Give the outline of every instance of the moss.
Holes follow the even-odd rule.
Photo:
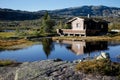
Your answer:
[[[3,66],[1,67],[6,66],[11,66],[9,65],[13,66],[17,66],[19,63],[16,62],[11,60],[0,60],[0,67]]]
[[[90,73],[103,75],[112,76],[120,76],[120,64],[118,63],[114,63],[109,60],[94,60],[90,61],[82,62],[76,65],[76,69],[79,71],[81,71],[88,74]]]

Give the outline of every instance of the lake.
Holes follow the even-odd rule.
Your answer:
[[[26,62],[26,61],[30,62],[43,60],[50,59],[55,59],[57,58],[68,61],[72,61],[74,60],[81,59],[94,58],[98,56],[101,52],[105,52],[109,53],[110,57],[110,59],[114,62],[120,62],[120,58],[115,58],[118,56],[120,56],[120,42],[114,41],[109,42],[107,41],[95,41],[91,42],[81,41],[65,41],[67,40],[59,41],[52,41],[52,39],[44,38],[41,40],[39,40],[40,43],[30,46],[29,47],[17,50],[8,50],[0,51],[0,58],[1,60],[6,59],[15,60],[19,62]]]

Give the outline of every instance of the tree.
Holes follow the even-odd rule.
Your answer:
[[[58,29],[62,29],[63,27],[63,23],[60,19],[60,21],[58,25]]]
[[[48,19],[48,15],[49,15],[47,11],[46,11],[43,17],[44,20],[47,20]]]
[[[66,24],[65,22],[64,27],[64,29],[71,29],[71,25],[70,24]]]
[[[53,29],[54,24],[55,26],[55,21],[54,21],[51,19],[49,14],[47,13],[49,12],[46,12],[42,19],[42,23],[41,32],[44,33],[51,33]]]

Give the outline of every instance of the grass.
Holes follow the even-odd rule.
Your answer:
[[[19,64],[21,63],[14,62],[16,61],[8,60],[0,60],[0,67],[9,66],[17,66]]]
[[[26,47],[34,44],[34,42],[26,40],[27,39],[20,39],[18,40],[0,40],[0,50],[2,50],[9,49],[7,50],[11,49],[9,50],[13,49],[17,49]]]
[[[19,47],[17,46],[17,48],[15,48],[17,44],[18,45],[20,45],[20,48],[22,48],[23,46],[23,48],[28,46],[34,43],[31,43],[33,42],[23,39],[21,39],[19,35],[16,39],[16,37],[13,37],[17,34],[14,32],[0,32],[0,50],[10,49],[14,49],[18,49]],[[99,36],[93,36],[83,37],[75,36],[77,37],[73,36],[69,36],[71,37],[66,36],[62,37],[58,36],[59,37],[52,37],[53,40],[78,40],[82,41],[80,40],[91,41],[107,41],[112,40],[117,41],[115,40],[120,41],[120,33],[117,34],[113,35]],[[33,31],[28,31],[26,36],[29,36],[26,38],[30,38],[28,37],[32,38],[32,36],[35,37],[33,36],[38,37],[51,36],[55,36],[56,34],[55,33],[51,34],[39,34],[39,36],[35,35],[37,34],[33,35]],[[25,36],[21,37],[24,38],[25,38]]]
[[[36,35],[31,35],[34,33],[31,31],[29,31],[25,33],[29,34],[22,37],[15,34],[17,33],[13,32],[0,32],[0,50],[7,50],[5,49],[10,50],[12,50],[24,48],[32,45],[37,42],[28,41],[30,40],[25,39],[27,36],[32,38],[32,37],[36,36],[34,37],[40,37]],[[42,36],[48,36],[46,35],[51,36],[55,34],[48,34],[50,35],[46,34],[45,35],[39,34]],[[19,37],[14,37],[15,35]]]
[[[52,37],[53,40],[80,40],[93,41],[103,41],[116,40],[120,41],[120,33],[116,34],[111,34],[103,36],[91,36],[83,37],[75,36],[71,36],[67,37],[69,36],[59,37],[61,36],[56,37]],[[10,37],[15,37],[16,35],[16,33],[14,32],[0,32],[0,39],[10,39],[8,38],[13,39]],[[28,37],[32,36],[36,36],[37,38],[37,34],[38,36],[44,37],[45,36],[55,36],[56,34],[55,33],[51,34],[53,33],[49,34],[51,33],[47,34],[40,34],[39,32],[39,34],[39,36],[37,32],[36,34],[35,32],[34,34],[34,31],[28,31],[26,35],[26,36],[30,36]],[[19,39],[21,36],[18,36],[18,40]],[[26,37],[24,36],[22,36],[22,38]]]
[[[13,32],[0,32],[0,38],[7,38],[15,36],[15,33]]]
[[[29,41],[23,38],[20,38],[20,36],[16,37],[15,38],[16,33],[14,32],[0,32],[0,50],[2,50],[9,49],[7,50],[11,49],[9,50],[13,49],[17,49],[26,47],[34,44],[32,41]]]
[[[54,37],[51,39],[56,40],[80,40],[93,41],[99,41],[97,40],[101,41],[106,40],[111,40],[111,38],[110,37],[102,36],[96,36],[84,37],[77,37],[73,36],[72,38],[72,36],[70,37],[64,36],[66,37]]]
[[[13,32],[0,32],[0,39],[18,39],[28,37],[34,37],[32,36],[37,37],[45,37],[56,36],[58,34],[54,33],[41,33],[38,31],[26,30],[27,31],[22,31],[18,32],[20,31],[16,32],[17,31]]]
[[[117,41],[115,40],[120,41],[120,35],[110,36],[106,36],[108,35],[104,36],[90,36],[84,37],[70,36],[71,37],[66,36],[60,37],[61,36],[57,37],[54,37],[51,39],[56,40],[79,40],[82,41],[80,40],[91,41],[108,41],[113,40]]]
[[[24,39],[20,39],[18,40],[0,40],[0,46],[10,46],[14,45],[23,44],[27,42],[30,42]]]
[[[83,72],[87,74],[97,74],[111,76],[116,76],[120,78],[120,64],[118,63],[114,63],[109,61],[111,60],[91,60],[93,61],[88,61],[82,62],[76,65],[76,69],[79,71]]]

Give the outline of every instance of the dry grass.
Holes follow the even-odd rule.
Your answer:
[[[0,40],[0,46],[9,46],[21,44],[28,42],[24,39],[19,39],[21,40]]]
[[[120,41],[120,36],[116,36],[112,38],[115,40]]]
[[[28,46],[33,45],[33,42],[23,39],[18,39],[20,40],[0,40],[0,48],[1,50],[10,49],[14,49],[23,48]],[[16,47],[18,46],[20,46],[20,47]],[[15,47],[13,47],[14,45]],[[21,45],[22,45],[23,46],[21,46]]]
[[[69,37],[65,36],[66,37],[54,37],[51,39],[56,40],[78,40],[82,41],[80,40],[93,41],[105,41],[116,40],[120,41],[120,36],[108,37],[110,36],[97,36],[83,37],[71,37],[73,36]]]
[[[111,62],[108,60],[91,60],[93,61],[88,61],[82,62],[76,65],[76,69],[79,71],[89,74],[93,73],[91,74],[97,74],[111,76],[120,76],[120,64],[119,63],[115,63]]]
[[[13,32],[0,32],[0,38],[7,38],[15,36],[15,33]]]
[[[18,66],[16,65],[21,64],[14,61],[8,60],[0,60],[0,67],[3,66],[1,67],[6,66]]]

